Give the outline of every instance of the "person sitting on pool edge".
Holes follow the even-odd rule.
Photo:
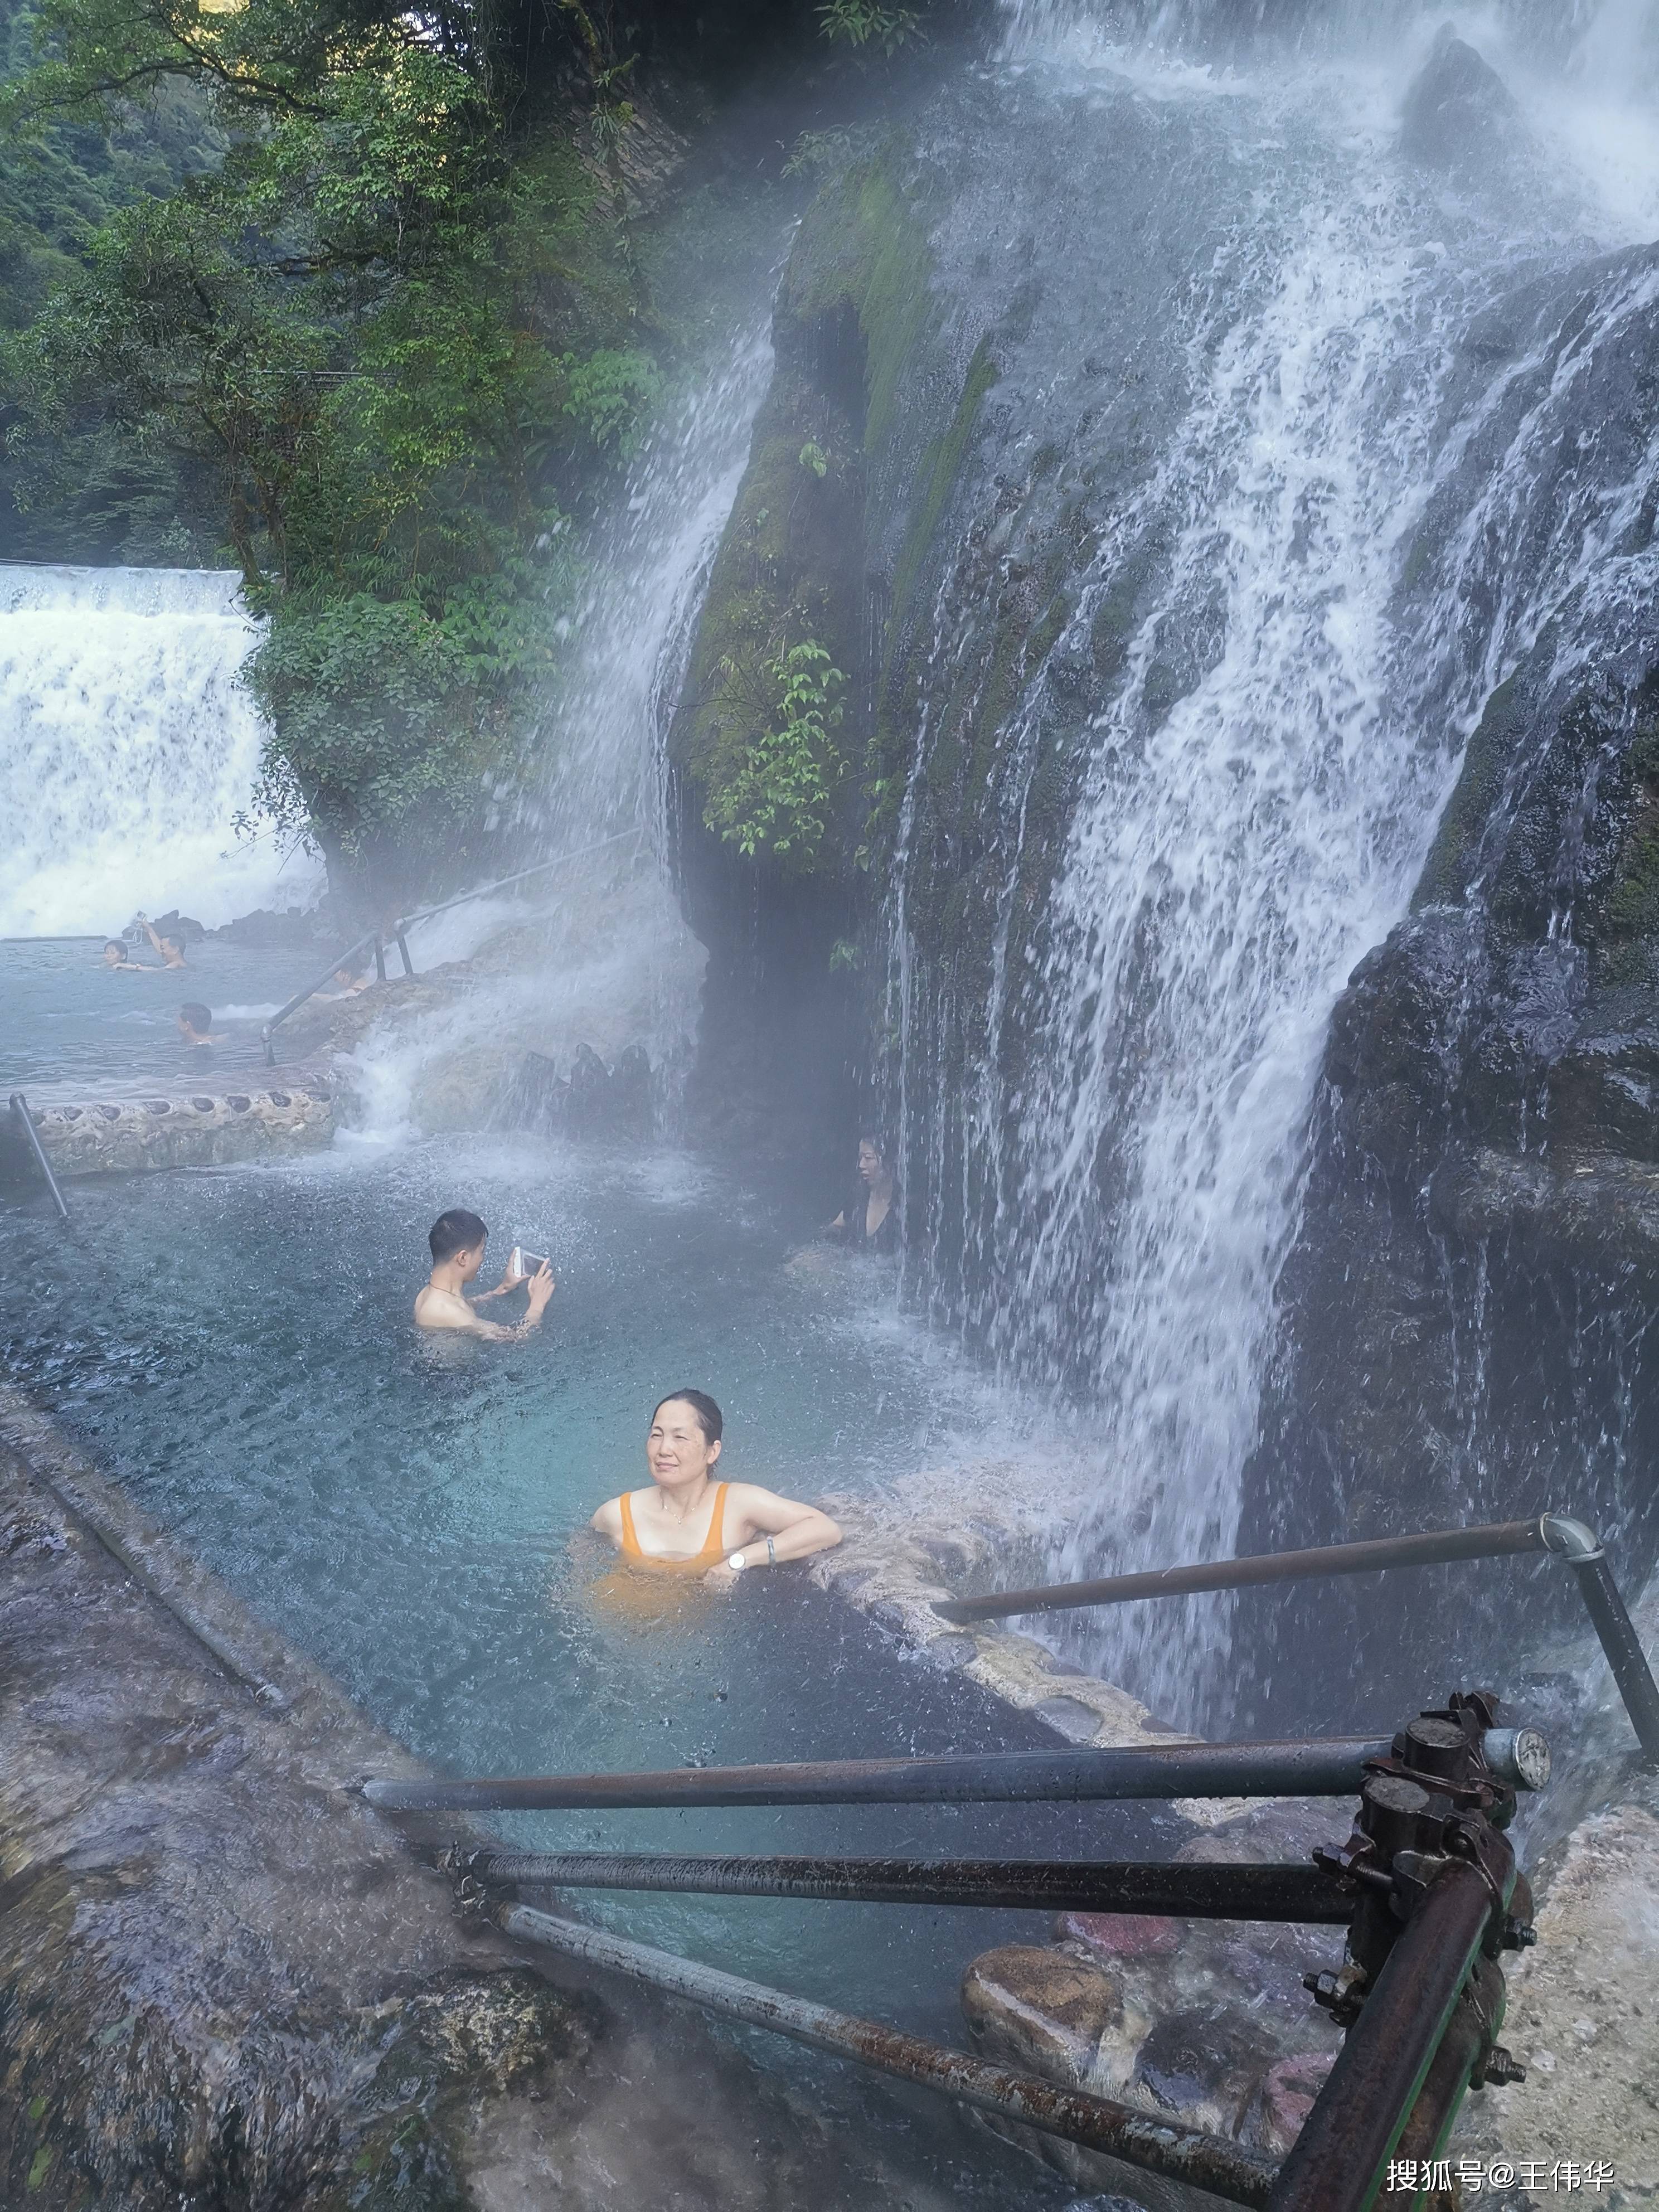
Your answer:
[[[186,1002],[178,1009],[177,1025],[185,1046],[192,1048],[210,1048],[218,1041],[210,1031],[212,1016],[210,1009],[202,1002]]]
[[[722,1449],[723,1415],[714,1399],[699,1389],[675,1390],[657,1404],[647,1437],[647,1462],[652,1485],[606,1501],[590,1522],[634,1566],[700,1578],[716,1586],[730,1586],[744,1571],[808,1556],[839,1544],[842,1532],[832,1519],[815,1507],[787,1498],[757,1485],[716,1480],[714,1471]]]
[[[524,1319],[514,1326],[495,1323],[478,1316],[465,1293],[465,1286],[478,1275],[489,1231],[481,1218],[466,1209],[453,1208],[441,1215],[428,1234],[433,1264],[428,1280],[415,1298],[414,1316],[417,1326],[428,1330],[463,1332],[500,1341],[520,1341],[538,1327],[556,1283],[544,1261],[533,1276],[514,1276],[509,1269],[495,1289],[479,1294],[480,1301],[502,1296],[522,1285],[527,1291],[528,1310]]]

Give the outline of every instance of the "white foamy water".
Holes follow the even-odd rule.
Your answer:
[[[924,1192],[948,1253],[952,1210],[967,1215],[970,1264],[939,1285],[1010,1375],[1066,1384],[1090,1405],[1080,1446],[1097,1468],[1087,1510],[1054,1515],[1057,1577],[1224,1554],[1237,1542],[1242,1471],[1255,1438],[1280,1267],[1297,1227],[1310,1105],[1332,1010],[1357,962],[1405,913],[1468,735],[1492,689],[1563,614],[1562,662],[1604,638],[1613,602],[1650,586],[1624,559],[1654,468],[1562,481],[1553,459],[1575,434],[1575,382],[1644,310],[1645,276],[1611,287],[1550,380],[1553,321],[1528,350],[1526,286],[1632,239],[1658,171],[1618,58],[1649,52],[1650,10],[1564,9],[1550,46],[1495,11],[1450,11],[1504,76],[1498,150],[1440,164],[1401,149],[1401,114],[1446,11],[1408,10],[1391,33],[1317,9],[1306,41],[1200,37],[1226,9],[1164,9],[1158,35],[1124,44],[1124,9],[1032,0],[1011,9],[1000,79],[1035,150],[1000,140],[985,154],[987,204],[1026,247],[1045,300],[1064,287],[1079,347],[1182,397],[1143,474],[1102,507],[1099,550],[1048,665],[1074,672],[1136,577],[1121,672],[1095,690],[1082,793],[1040,930],[1020,933],[1027,766],[1003,785],[1003,882],[982,1031],[919,952],[908,915],[939,860],[909,813],[891,913],[908,1189]],[[1051,251],[1036,210],[1054,191],[1042,148],[1060,134],[1101,207],[1113,204],[1115,143],[1153,144],[1186,182],[1148,274],[1070,235]],[[1202,1710],[1205,1653],[1225,1649],[1220,1607],[1067,1620],[1060,1636],[1174,1711]],[[1059,420],[1033,367],[1010,348],[986,466],[1000,492],[1042,435],[1084,474],[1121,468],[1116,438]],[[1000,732],[1010,763],[1037,760],[1053,718],[1044,672]],[[939,707],[978,610],[945,587],[935,620]],[[1471,374],[1470,337],[1494,313],[1514,317],[1484,382]],[[1516,428],[1510,393],[1542,373],[1543,398]],[[957,1022],[969,1042],[967,1080],[943,1081]],[[1619,115],[1618,161],[1597,145],[1597,119]]]
[[[303,902],[317,886],[314,864],[287,858],[268,836],[251,844],[238,841],[234,819],[251,801],[264,732],[239,675],[258,633],[241,606],[234,572],[0,565],[0,817],[8,825],[9,865],[0,891],[0,935],[78,933],[120,928],[137,909],[161,914],[175,906],[212,927],[258,906]]]
[[[708,572],[746,463],[750,430],[771,372],[768,318],[735,334],[731,354],[653,434],[630,470],[623,493],[583,546],[592,580],[574,617],[560,627],[568,659],[547,703],[538,739],[544,780],[533,804],[538,839],[549,854],[580,853],[585,857],[533,881],[514,903],[459,907],[410,941],[418,966],[462,957],[511,920],[534,922],[551,948],[544,965],[495,978],[419,1030],[370,1034],[347,1066],[357,1101],[360,1142],[399,1142],[420,1128],[434,1066],[475,1050],[532,1048],[564,1073],[584,1042],[609,1064],[629,1045],[643,1045],[653,1066],[659,1105],[671,1108],[690,1054],[704,954],[682,917],[668,869],[662,752]]]

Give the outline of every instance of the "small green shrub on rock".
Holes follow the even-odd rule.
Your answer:
[[[764,725],[746,747],[732,776],[711,799],[705,811],[706,824],[748,857],[772,856],[810,867],[823,841],[835,793],[846,768],[832,734],[843,719],[845,677],[820,643],[810,639],[781,650],[761,665],[761,680],[766,693]],[[743,685],[746,678],[740,664],[728,656],[720,665],[730,684]]]

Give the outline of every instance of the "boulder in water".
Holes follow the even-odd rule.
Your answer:
[[[202,942],[207,933],[204,925],[196,919],[184,915],[175,908],[161,915],[151,917],[151,924],[158,935],[170,937],[181,945],[187,945]]]
[[[1524,128],[1518,107],[1499,76],[1476,50],[1445,26],[1442,29],[1424,66],[1406,96],[1399,144],[1403,154],[1428,166],[1456,174],[1482,173],[1512,153]]]
[[[236,945],[260,949],[307,948],[316,941],[321,916],[315,911],[293,906],[284,910],[258,908],[228,922],[211,933],[216,938]]]

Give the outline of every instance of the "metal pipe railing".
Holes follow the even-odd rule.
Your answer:
[[[489,1919],[507,1933],[664,1989],[721,2014],[854,2058],[1265,2212],[1372,2212],[1387,2159],[1404,2142],[1432,2154],[1446,2139],[1469,2083],[1518,2081],[1524,2072],[1495,2039],[1504,2012],[1500,1954],[1535,1942],[1531,1894],[1507,1838],[1517,1788],[1538,1788],[1548,1778],[1548,1747],[1528,1728],[1499,1728],[1490,1695],[1463,1692],[1412,1720],[1364,1764],[1358,1814],[1346,1844],[1314,1851],[1310,1868],[1276,1863],[1133,1864],[515,1852],[455,1844],[437,1863],[455,1877],[458,1909]],[[501,1898],[502,1887],[535,1883],[589,1888],[1079,1911],[1347,1924],[1342,1967],[1304,1974],[1304,1985],[1347,2034],[1342,2052],[1282,2167],[1267,2162],[1198,2130],[1164,2128],[1122,2105],[1024,2079],[902,2033]],[[804,1802],[799,1778],[844,1771],[863,1781],[906,1769],[984,1768],[986,1762],[934,1760],[732,1771],[759,1786],[737,1794],[728,1776],[561,1778],[520,1785],[368,1785],[374,1802],[514,1808],[555,1803],[659,1803],[665,1778],[694,1802],[706,1782],[717,1802]],[[1248,1754],[1257,1765],[1285,1753],[1329,1752],[1330,1745],[1174,1746],[1175,1754]],[[1000,1771],[1029,1765],[1018,1754],[991,1762]],[[1142,1754],[1096,1753],[1104,1762]]]
[[[1265,2209],[1274,2177],[1273,2163],[1232,2142],[1162,2119],[1119,2103],[1036,2080],[895,2029],[520,1904],[497,1906],[489,1917],[507,1935],[686,1999],[709,2011],[943,2092],[952,2098],[1242,2205]]]
[[[405,976],[415,974],[406,939],[408,932],[418,925],[471,901],[487,896],[559,866],[642,835],[638,830],[617,833],[466,892],[368,933],[331,960],[327,969],[282,1006],[261,1029],[267,1065],[275,1065],[274,1032],[327,983],[340,969],[372,947],[379,981],[386,981],[386,944],[388,938],[398,945]]]
[[[70,1219],[70,1212],[42,1146],[23,1093],[10,1093],[9,1108],[15,1120],[20,1124],[59,1214],[65,1220]]]
[[[1214,1744],[1180,1742],[1098,1749],[819,1762],[636,1773],[368,1781],[360,1786],[368,1802],[383,1810],[469,1812],[853,1803],[1061,1802],[1248,1796],[1352,1796],[1363,1784],[1367,1761],[1389,1756],[1390,1738],[1346,1737],[1323,1740]]]
[[[1549,1514],[1540,1522],[1547,1548],[1571,1569],[1613,1678],[1638,1736],[1649,1758],[1659,1762],[1659,1687],[1611,1571],[1600,1538],[1587,1524],[1566,1516]]]
[[[1474,1528],[1456,1529],[1214,1561],[937,1602],[933,1609],[943,1620],[960,1623],[1308,1579],[1315,1579],[1517,1553],[1541,1552],[1547,1548],[1540,1521],[1534,1519]]]
[[[611,1853],[532,1853],[458,1849],[445,1855],[443,1864],[484,1886],[536,1886],[708,1895],[763,1896],[829,1902],[909,1903],[978,1908],[1133,1914],[1304,1924],[1346,1925],[1352,1913],[1352,1890],[1316,1865],[1303,1863],[1220,1864],[946,1861],[795,1856],[698,1856]]]
[[[1332,2070],[1281,2167],[1268,2200],[1272,2212],[1364,2212],[1376,2200],[1386,2162],[1409,2120],[1470,1973],[1496,1906],[1486,1875],[1475,1865],[1454,1863],[1439,1875],[1399,1936],[1346,2036]],[[1453,2111],[1467,2081],[1467,2067],[1455,2086]]]
[[[1659,1688],[1596,1534],[1585,1522],[1553,1511],[1534,1519],[1240,1558],[935,1602],[933,1612],[955,1624],[1269,1584],[1416,1567],[1468,1559],[1539,1553],[1562,1558],[1571,1569],[1637,1735],[1648,1758],[1659,1762]]]

